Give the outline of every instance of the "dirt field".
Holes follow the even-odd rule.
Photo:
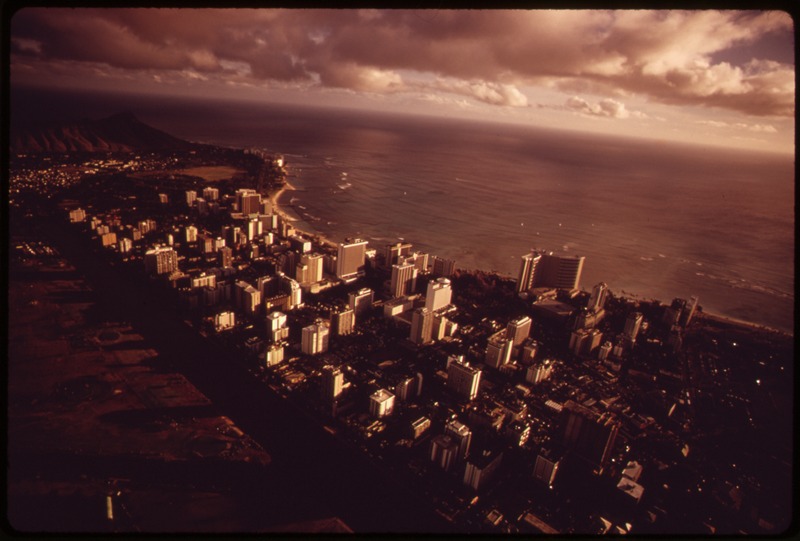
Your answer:
[[[212,403],[183,376],[171,369],[170,363],[125,321],[108,316],[91,289],[67,263],[29,259],[23,265],[11,264],[8,385],[9,516],[12,526],[23,531],[72,531],[205,529],[211,531],[234,531],[243,527],[237,518],[237,502],[227,494],[226,482],[210,482],[203,474],[208,468],[229,473],[221,475],[229,480],[242,475],[241,468],[269,467],[270,456],[226,417],[217,413]],[[115,521],[106,519],[106,495],[114,496]],[[64,513],[39,513],[44,508],[64,509]],[[207,507],[211,504],[217,511],[209,513]],[[203,483],[208,487],[204,492],[198,490]]]

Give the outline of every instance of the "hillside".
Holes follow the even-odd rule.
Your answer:
[[[11,133],[11,152],[18,153],[59,152],[81,151],[90,152],[158,150],[191,148],[193,144],[175,137],[142,122],[129,112],[117,114],[100,120],[88,120],[26,129]]]

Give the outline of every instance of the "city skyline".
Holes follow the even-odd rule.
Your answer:
[[[307,104],[479,119],[554,128],[791,153],[794,147],[794,77],[793,24],[789,14],[778,11],[748,12],[740,11],[448,10],[98,9],[23,8],[11,17],[11,84],[188,97],[200,95],[228,100]]]
[[[780,11],[411,10],[23,8],[10,16],[7,345],[8,440],[7,527],[22,532],[268,532],[393,534],[782,535],[797,533],[794,455],[795,208],[793,20]]]
[[[299,531],[533,533],[780,533],[791,527],[791,435],[784,412],[793,395],[791,334],[723,318],[701,308],[697,295],[669,303],[613,294],[602,281],[589,292],[579,286],[585,256],[535,251],[519,255],[520,284],[495,272],[468,270],[415,248],[412,242],[374,242],[348,236],[338,244],[307,230],[292,216],[289,177],[282,155],[197,144],[154,151],[14,153],[12,169],[12,267],[9,390],[12,395],[10,521],[19,530],[80,531]],[[423,277],[407,288],[398,287],[397,261]],[[74,480],[67,484],[87,498],[51,493],[63,474]],[[71,508],[74,518],[51,512],[42,520],[41,507]],[[209,518],[206,494],[221,503],[219,514]],[[305,254],[318,254],[318,270],[313,277]],[[133,116],[122,116],[128,132],[142,127]],[[174,174],[175,166],[205,175]],[[741,443],[718,448],[720,437]],[[774,450],[771,457],[759,456],[765,445]],[[176,500],[186,512],[168,511]]]

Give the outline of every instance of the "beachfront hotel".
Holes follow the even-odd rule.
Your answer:
[[[554,288],[559,289],[574,290],[579,288],[580,277],[585,259],[585,256],[575,256],[567,255],[563,256],[555,255],[551,252],[533,250],[528,254],[523,255],[517,285],[517,292],[521,293],[537,287]]]
[[[338,250],[337,259],[336,276],[340,279],[348,281],[356,278],[360,275],[363,275],[366,255],[366,249],[368,242],[360,239],[348,240],[340,244]]]

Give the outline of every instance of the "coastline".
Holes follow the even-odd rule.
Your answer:
[[[716,323],[744,328],[749,330],[774,333],[780,334],[789,337],[794,337],[794,333],[760,324],[755,323],[740,319],[704,311],[702,312],[696,312],[694,317],[702,319],[710,320]]]
[[[283,186],[269,197],[273,212],[281,217],[281,219],[291,224],[294,229],[299,233],[314,240],[327,247],[332,248],[338,248],[338,243],[332,241],[314,229],[306,221],[302,219],[290,205],[280,205],[280,198],[288,192],[298,191],[290,182],[285,181]],[[297,224],[303,223],[307,227],[302,227]]]
[[[339,243],[333,241],[317,231],[295,211],[291,204],[287,203],[281,205],[280,198],[288,195],[293,191],[299,191],[290,182],[286,181],[283,186],[269,197],[272,206],[273,212],[291,224],[297,232],[330,249],[338,248]],[[790,337],[794,336],[793,331],[780,329],[732,317],[710,312],[696,312],[695,317],[711,320],[716,323],[738,327],[754,331],[759,331],[775,333]],[[494,274],[503,279],[515,279],[510,275],[494,270],[459,268],[460,271],[469,273],[482,272]],[[654,299],[643,299],[634,293],[622,290],[621,297],[633,300],[650,300],[666,306],[665,301]]]

